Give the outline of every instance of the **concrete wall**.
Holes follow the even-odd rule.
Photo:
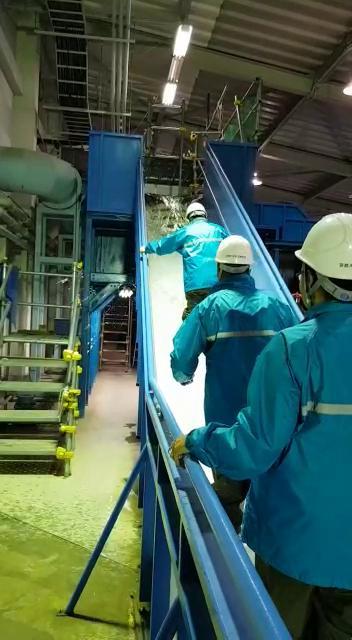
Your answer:
[[[0,6],[0,145],[7,146],[17,146],[29,149],[36,149],[38,110],[40,51],[39,50],[39,38],[32,33],[25,32],[22,27],[31,28],[35,27],[35,15],[21,14],[16,15],[16,24]]]
[[[0,25],[1,31],[0,46],[1,50],[0,55],[0,146],[11,146],[11,127],[14,87],[11,87],[8,80],[9,74],[9,65],[11,65],[11,59],[15,60],[16,34],[16,28],[13,22],[0,6]]]
[[[39,40],[37,36],[28,33],[18,28],[19,26],[34,27],[35,14],[16,14],[16,24],[6,12],[0,6],[0,146],[9,146],[20,147],[32,150],[37,149],[37,134],[39,79]],[[5,238],[0,235],[0,261],[6,257],[23,271],[31,267],[32,257]],[[19,307],[17,315],[17,327],[30,329],[31,312],[30,307]],[[21,282],[20,300],[30,302],[32,295],[32,280],[27,278]],[[11,196],[23,207],[28,208],[34,203],[33,197],[17,194]],[[12,344],[11,351],[12,355],[21,355],[27,350],[22,346]]]
[[[0,146],[11,146],[11,127],[12,117],[13,95],[2,70],[0,68]]]

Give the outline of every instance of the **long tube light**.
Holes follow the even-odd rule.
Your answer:
[[[185,58],[190,43],[193,27],[190,25],[180,25],[177,30],[174,43],[173,56],[179,58]]]
[[[190,25],[179,25],[176,33],[173,50],[173,55],[166,84],[164,86],[162,101],[162,104],[166,106],[171,106],[175,99],[178,81],[179,81],[182,65],[189,46],[193,27]]]
[[[255,186],[261,186],[263,183],[260,177],[259,177],[257,172],[254,172],[252,180],[252,184]]]
[[[168,77],[168,82],[178,82],[180,75],[181,69],[183,62],[183,58],[180,58],[173,56],[170,67]]]
[[[171,106],[173,103],[175,98],[177,86],[177,82],[167,82],[164,87],[162,99],[162,104],[166,106]]]
[[[352,96],[352,81],[351,81],[344,87],[343,92],[344,94],[348,96]]]

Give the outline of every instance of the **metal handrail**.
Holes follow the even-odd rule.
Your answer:
[[[74,263],[73,268],[72,295],[71,308],[70,327],[68,341],[68,349],[73,350],[75,346],[77,339],[77,334],[79,318],[80,304],[80,299],[79,295],[80,289],[80,282],[79,275],[81,271],[78,268],[77,263]]]
[[[0,323],[0,346],[2,346],[4,337],[3,335],[5,322],[10,311],[12,302],[8,301],[7,301],[2,308],[1,312]]]
[[[20,276],[27,275],[35,276],[52,277],[73,278],[73,274],[67,274],[48,272],[29,271],[25,271],[21,270],[19,273]]]
[[[34,307],[50,308],[71,309],[71,305],[56,304],[37,302],[17,302],[17,306]]]
[[[10,275],[12,271],[13,265],[8,266],[6,262],[3,263],[3,267],[5,270],[5,275],[2,281],[0,288],[0,300],[6,299],[5,298],[5,292],[8,280]]]
[[[1,310],[0,323],[0,345],[2,348],[4,337],[4,331],[5,323],[11,309],[12,302],[6,298],[6,288],[8,281],[10,275],[12,271],[13,265],[8,265],[7,262],[3,262],[3,279],[0,288],[0,306]]]
[[[204,510],[208,522],[232,581],[231,595],[236,603],[236,613],[241,618],[240,627],[245,623],[248,630],[249,637],[272,640],[277,639],[283,640],[290,637],[268,594],[258,576],[231,523],[220,503],[201,467],[198,463],[186,458],[185,465],[190,485],[196,492]],[[180,435],[180,430],[168,406],[166,401],[155,380],[151,380],[150,385],[156,400],[166,424],[166,429],[161,427],[158,436],[159,444],[163,452],[164,458],[172,469],[172,473],[175,474],[175,466],[170,460],[168,452],[169,446],[172,440]],[[199,547],[195,544],[195,550],[199,555],[199,561],[204,562],[204,551],[200,552]],[[212,582],[207,586],[212,590]],[[164,438],[160,437],[160,432],[164,434]],[[207,595],[212,601],[212,594]],[[224,602],[227,599],[223,594]],[[229,634],[229,638],[235,637]]]

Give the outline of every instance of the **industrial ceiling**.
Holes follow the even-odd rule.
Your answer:
[[[205,127],[207,103],[213,110],[225,86],[223,106],[225,120],[233,112],[235,96],[242,96],[256,78],[261,78],[263,84],[259,124],[259,148],[258,172],[264,184],[255,190],[259,201],[300,202],[314,217],[338,210],[352,211],[352,98],[343,94],[342,90],[352,77],[352,0],[248,0],[132,0],[131,36],[127,98],[127,123],[131,132],[144,133],[150,101],[160,103],[161,92],[168,75],[175,32],[180,22],[193,25],[192,42],[183,65],[176,98],[177,103],[185,102],[185,124],[190,128]],[[40,110],[46,137],[75,148],[86,144],[89,127],[110,129],[111,124],[110,107],[113,22],[114,3],[110,0],[57,0],[38,2],[4,2],[16,20],[18,9],[38,12],[38,31],[46,31],[48,35],[42,35],[42,58]],[[170,130],[157,136],[157,154],[171,154],[177,147],[177,132]],[[154,122],[170,126],[177,125],[177,116],[171,111],[154,114]],[[53,37],[52,32],[68,32],[70,37]]]

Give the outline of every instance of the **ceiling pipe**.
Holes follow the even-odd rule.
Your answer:
[[[119,0],[119,41],[118,50],[117,73],[116,100],[115,108],[116,112],[122,112],[122,75],[123,53],[123,38],[124,4],[124,0]],[[121,124],[122,122],[121,117],[118,117],[116,130],[119,132],[121,131]]]
[[[113,132],[116,131],[116,122],[115,117],[113,113],[115,109],[116,95],[116,71],[117,49],[117,43],[113,41],[112,45],[111,56],[111,60],[110,101],[110,109],[112,113],[111,118],[111,129]],[[112,37],[116,37],[116,26],[117,4],[117,0],[112,0]]]
[[[127,107],[128,84],[129,74],[129,67],[130,45],[131,18],[131,8],[132,0],[127,0],[126,17],[126,33],[125,31],[126,39],[126,43],[124,53],[124,62],[123,66],[124,70],[123,82],[122,99],[121,110],[126,113]],[[126,117],[122,117],[122,129],[125,134],[126,132]]]
[[[48,154],[24,149],[5,147],[0,147],[0,189],[9,192],[36,195],[42,203],[56,209],[66,209],[74,205],[80,197],[82,186],[80,175],[71,164]]]
[[[106,115],[125,116],[129,117],[132,115],[130,111],[125,113],[117,111],[97,110],[80,107],[69,107],[58,105],[51,105],[42,105],[41,108],[48,111],[59,112],[87,113],[94,115]]]
[[[89,41],[105,42],[109,42],[126,43],[127,41],[126,39],[113,37],[103,36],[98,36],[87,34],[75,33],[71,33],[66,31],[62,32],[52,31],[38,30],[34,30],[35,35],[41,35],[54,37],[65,38],[81,39]]]

